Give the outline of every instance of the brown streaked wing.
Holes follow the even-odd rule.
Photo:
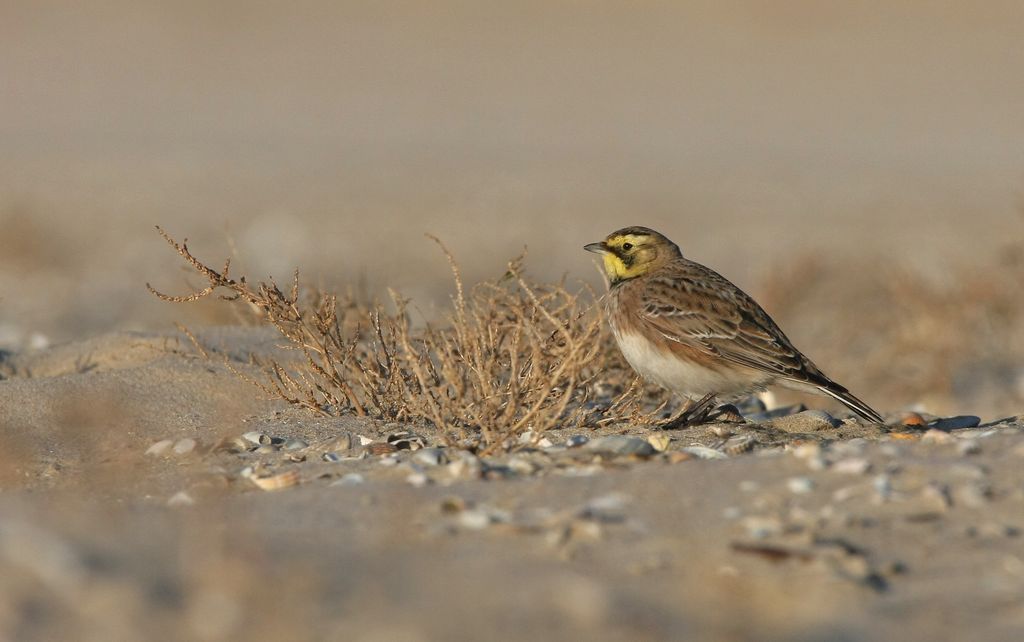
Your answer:
[[[741,365],[794,380],[817,384],[831,384],[830,380],[796,349],[777,325],[752,298],[726,279],[709,268],[685,259],[679,259],[647,279],[640,318],[654,330],[670,340],[699,349]]]

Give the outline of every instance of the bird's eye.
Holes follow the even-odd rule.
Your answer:
[[[627,242],[622,244],[622,246],[621,246],[623,250],[628,251],[630,250],[634,247],[632,243]]]

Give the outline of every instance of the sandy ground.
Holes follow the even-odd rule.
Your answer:
[[[314,639],[328,637],[358,640],[507,639],[964,639],[1015,640],[1024,626],[1020,596],[1024,586],[1024,421],[1018,418],[956,418],[929,430],[865,426],[853,420],[825,426],[804,415],[661,432],[623,424],[585,433],[588,444],[565,447],[576,436],[555,431],[536,447],[481,461],[453,449],[433,450],[436,439],[424,426],[387,425],[355,418],[321,418],[259,398],[259,392],[217,363],[195,355],[187,339],[173,335],[121,333],[4,359],[0,398],[5,447],[0,469],[0,556],[2,560],[0,634],[7,639]],[[223,347],[243,370],[249,353],[274,351],[274,337],[262,330],[233,328],[201,332],[201,340]],[[428,448],[390,452],[388,436],[413,430]],[[263,491],[252,478],[296,482],[277,491]],[[261,447],[240,437],[254,431],[275,442]]]
[[[1024,6],[1017,0],[984,3],[826,4],[812,0],[648,3],[468,2],[218,2],[13,0],[0,5],[0,475],[0,638],[11,639],[729,639],[1022,639],[1024,484],[1020,412],[1024,411],[1024,218],[1021,213],[1024,166]],[[248,369],[248,355],[275,352],[275,337],[254,329],[217,329],[238,319],[223,305],[169,306],[149,295],[145,282],[177,294],[196,284],[152,228],[158,223],[213,265],[232,255],[238,274],[285,279],[299,266],[310,285],[378,298],[397,287],[427,320],[441,316],[453,288],[445,259],[422,234],[435,233],[451,247],[469,283],[496,276],[527,245],[530,277],[601,284],[585,244],[627,224],[654,226],[756,297],[802,350],[831,376],[891,416],[910,409],[967,418],[928,431],[814,423],[808,416],[674,431],[669,442],[599,441],[653,435],[645,426],[611,426],[566,449],[572,435],[553,432],[548,446],[488,461],[429,450],[436,437],[423,427],[315,417],[277,405],[172,332],[181,320]],[[406,429],[422,435],[427,450],[388,452],[387,438]],[[274,440],[263,446],[236,440],[255,430]],[[298,481],[275,493],[257,485]]]

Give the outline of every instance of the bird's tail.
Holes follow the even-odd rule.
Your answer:
[[[886,423],[880,414],[848,391],[844,388],[838,386],[834,387],[828,387],[823,385],[819,385],[815,388],[822,393],[831,397],[839,401],[848,408],[863,419],[882,424]]]

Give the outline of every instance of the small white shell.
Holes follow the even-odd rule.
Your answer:
[[[715,449],[697,445],[688,447],[682,449],[683,451],[699,458],[700,459],[724,459],[728,457],[725,453]]]
[[[280,490],[297,485],[300,481],[299,475],[297,471],[292,470],[274,475],[263,477],[258,477],[254,475],[247,478],[264,491],[273,491]]]
[[[174,441],[170,439],[165,439],[152,444],[145,452],[145,454],[151,456],[161,456],[166,455],[174,444]]]

